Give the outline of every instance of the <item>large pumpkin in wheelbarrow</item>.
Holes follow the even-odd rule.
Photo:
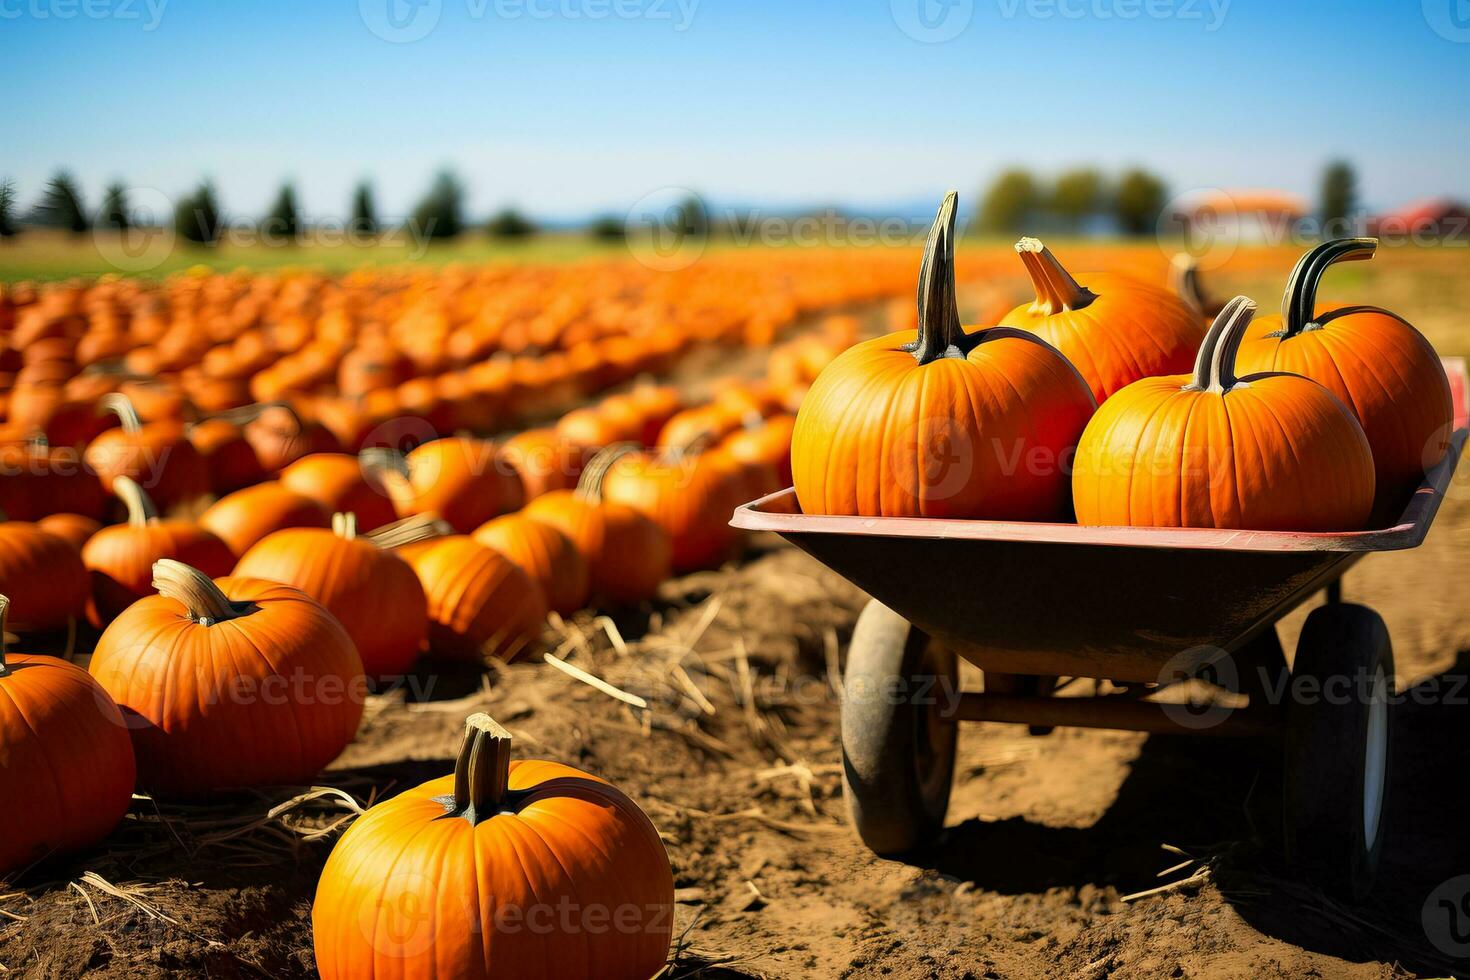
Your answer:
[[[1087,382],[1059,351],[1033,334],[1003,326],[968,334],[961,327],[956,303],[953,252],[956,193],[948,194],[929,235],[920,271],[917,333],[900,332],[861,343],[845,351],[820,373],[800,406],[792,438],[791,461],[796,493],[803,513],[895,517],[968,518],[1019,521],[1062,521],[1070,515],[1069,462],[1081,432],[1097,406]]]

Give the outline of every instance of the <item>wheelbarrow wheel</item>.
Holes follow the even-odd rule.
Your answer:
[[[942,828],[952,785],[958,724],[944,715],[958,689],[957,659],[952,653],[884,605],[872,599],[862,612],[855,627],[845,671],[841,724],[844,761],[844,793],[852,821],[865,845],[880,855],[902,854],[930,841]]]
[[[1384,621],[1373,610],[1354,604],[1328,604],[1313,611],[1304,624],[1292,670],[1291,698],[1288,704],[1284,768],[1285,850],[1290,864],[1327,889],[1359,900],[1371,890],[1383,845],[1390,748],[1389,686],[1394,672],[1391,644]]]

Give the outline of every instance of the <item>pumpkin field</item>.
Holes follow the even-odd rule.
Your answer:
[[[1419,547],[1372,556],[1342,577],[1342,597],[1377,611],[1391,636],[1387,802],[1367,843],[1373,865],[1341,881],[1280,816],[1296,786],[1274,740],[1195,738],[1156,726],[965,720],[938,817],[885,817],[863,793],[842,713],[858,703],[848,659],[869,595],[776,532],[738,528],[735,511],[794,485],[801,516],[935,524],[1062,527],[1061,532],[1350,534],[1394,526],[1450,451],[1452,405],[1440,359],[1470,354],[1470,281],[1462,248],[1338,242],[1316,248],[1247,246],[1189,272],[1155,241],[957,239],[951,195],[923,247],[715,249],[682,269],[657,271],[620,250],[382,265],[179,268],[142,276],[16,270],[0,288],[0,790],[10,821],[0,840],[0,975],[34,977],[856,977],[1175,976],[1388,978],[1449,975],[1470,963],[1432,931],[1425,904],[1470,865],[1460,728],[1470,693],[1470,622],[1464,614],[1470,470],[1437,487],[1433,530]],[[1026,676],[957,665],[961,689],[1027,704],[1113,695],[1156,707],[1160,686],[1121,674]],[[1352,328],[1393,376],[1376,403],[1345,366],[1316,381],[1322,353],[1280,360]],[[977,450],[957,488],[936,459],[1002,435],[1076,464],[1008,469]],[[1273,628],[1287,652],[1337,600],[1316,589]],[[925,567],[915,585],[983,610],[990,597],[931,584],[961,571]],[[1090,611],[1031,596],[1059,624]],[[1174,455],[1170,470],[1144,468],[1152,438]],[[1341,856],[1330,814],[1315,825]]]

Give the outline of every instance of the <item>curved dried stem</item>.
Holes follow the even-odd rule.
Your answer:
[[[1256,304],[1245,296],[1237,296],[1226,303],[1210,327],[1196,361],[1193,385],[1187,386],[1192,390],[1204,390],[1219,394],[1227,392],[1237,384],[1239,379],[1235,373],[1236,357],[1249,325],[1257,310]]]
[[[362,536],[369,542],[382,549],[389,550],[453,533],[453,528],[436,513],[426,512],[410,516],[383,526]]]
[[[951,190],[944,198],[929,233],[921,262],[917,291],[918,318],[916,341],[905,347],[921,365],[946,356],[964,356],[956,347],[963,336],[955,293],[954,244],[957,201],[957,192]]]
[[[638,444],[631,442],[612,443],[598,451],[584,468],[573,493],[592,503],[600,503],[602,499],[602,489],[605,478],[619,458],[642,450]]]
[[[156,507],[151,499],[140,485],[133,479],[125,475],[118,475],[113,478],[112,485],[113,492],[125,505],[128,515],[128,525],[135,527],[145,527],[152,521],[156,521],[159,516]]]
[[[508,791],[512,744],[512,735],[485,713],[476,713],[466,718],[466,732],[455,766],[454,814],[477,824],[500,813]]]
[[[1371,238],[1329,240],[1311,249],[1298,260],[1288,280],[1283,299],[1282,311],[1283,327],[1277,336],[1288,338],[1307,330],[1316,329],[1315,312],[1318,288],[1322,277],[1330,266],[1338,262],[1365,260],[1374,256],[1379,240]]]
[[[112,392],[102,397],[97,404],[98,414],[110,412],[114,414],[119,418],[123,432],[131,434],[136,433],[142,429],[142,422],[131,400],[125,395],[118,392]]]
[[[230,600],[207,575],[197,569],[172,559],[160,559],[153,564],[153,586],[160,595],[176,600],[184,606],[191,620],[202,626],[209,626],[242,616],[244,611]]]
[[[1016,243],[1015,248],[1027,269],[1036,292],[1036,300],[1030,309],[1048,315],[1084,308],[1097,299],[1097,295],[1077,282],[1040,240],[1026,236]]]

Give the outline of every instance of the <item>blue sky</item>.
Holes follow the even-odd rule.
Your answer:
[[[373,178],[384,213],[406,211],[440,165],[451,165],[466,179],[476,214],[513,202],[547,218],[619,210],[659,187],[691,187],[718,201],[871,207],[933,198],[952,185],[970,197],[1003,166],[1020,162],[1046,174],[1076,163],[1152,166],[1178,191],[1206,187],[1275,186],[1311,195],[1323,162],[1340,154],[1356,163],[1367,203],[1388,206],[1429,193],[1470,197],[1470,0],[1307,0],[240,0],[0,0],[0,87],[8,96],[0,175],[15,178],[24,201],[61,165],[75,171],[94,202],[107,179],[175,195],[207,175],[217,181],[227,211],[251,214],[264,210],[283,178],[294,179],[309,216],[341,214],[355,180]],[[386,18],[390,2],[404,27],[398,34]]]

